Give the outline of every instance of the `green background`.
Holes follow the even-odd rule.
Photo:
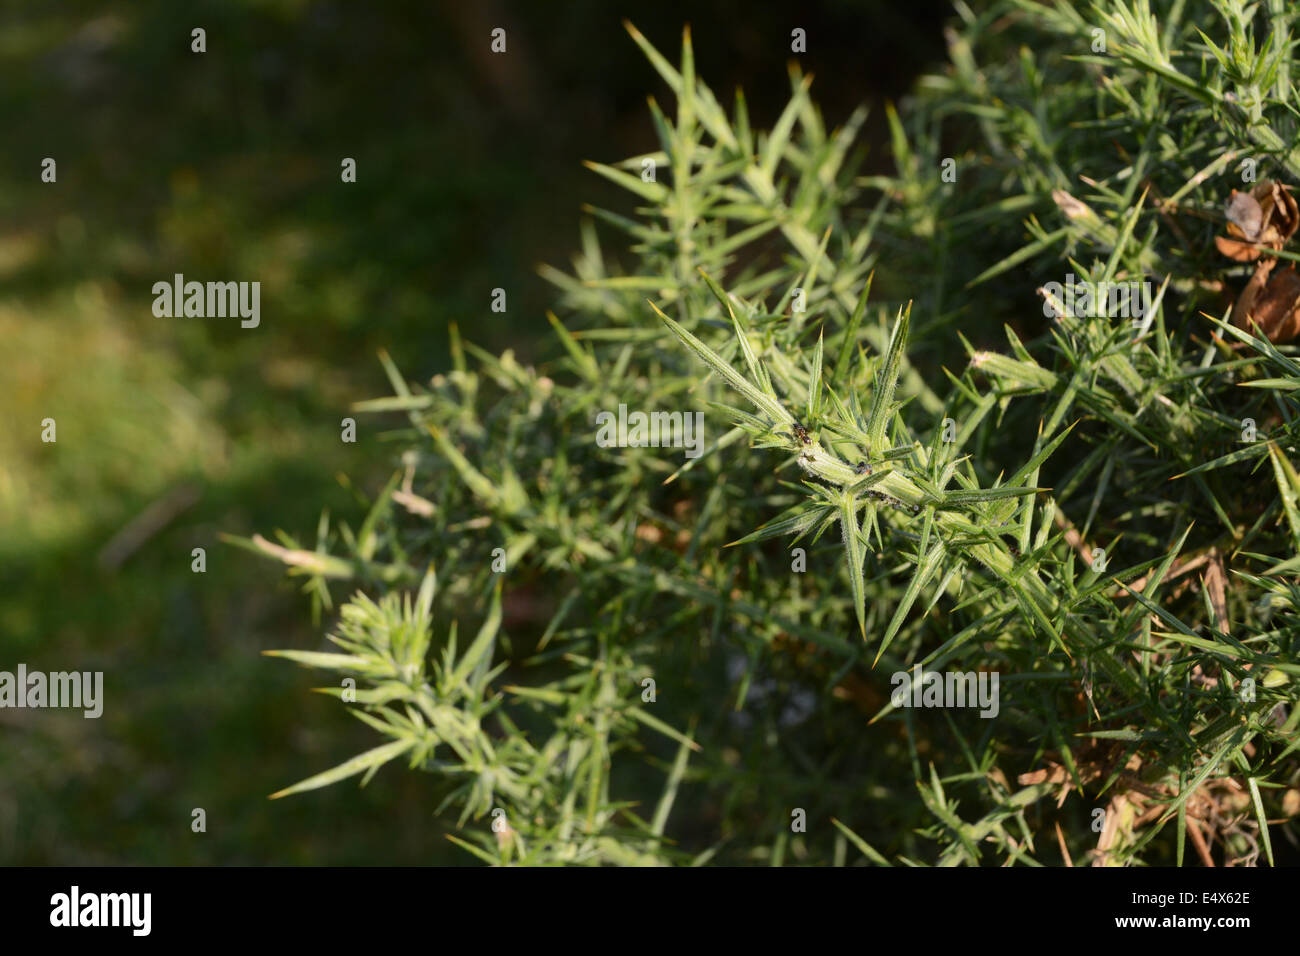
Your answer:
[[[357,443],[340,442],[339,424],[352,402],[389,393],[376,353],[385,348],[411,380],[446,369],[446,327],[454,320],[472,342],[539,360],[552,290],[534,272],[540,261],[566,268],[585,201],[626,210],[623,195],[579,166],[582,159],[612,161],[655,147],[644,97],[665,92],[619,24],[625,13],[660,49],[675,51],[682,23],[692,22],[700,73],[720,92],[744,83],[756,126],[770,123],[786,99],[790,29],[808,30],[815,96],[833,125],[861,101],[896,95],[941,52],[937,4],[827,3],[796,11],[756,10],[750,3],[659,3],[625,11],[608,4],[282,2],[0,3],[0,415],[0,669],[105,671],[105,711],[97,721],[69,711],[0,710],[0,864],[405,864],[471,861],[442,837],[450,823],[434,818],[428,779],[389,769],[362,790],[351,783],[272,803],[265,796],[370,746],[372,734],[311,688],[312,674],[259,656],[263,648],[320,646],[306,601],[276,565],[220,542],[218,535],[288,532],[311,542],[321,509],[355,523],[362,509],[352,488],[373,492],[395,466],[375,423],[360,415]],[[180,271],[187,279],[261,281],[261,327],[242,331],[237,319],[154,318],[151,285]],[[189,494],[196,500],[111,570],[99,553],[145,507]],[[492,27],[507,28],[507,55],[488,52]],[[358,183],[340,183],[340,160],[357,159]],[[42,158],[57,159],[57,184],[39,182]],[[190,52],[190,30],[207,29],[207,53]],[[41,419],[57,420],[57,444],[40,442]],[[207,573],[190,571],[193,547],[207,549]],[[493,288],[507,290],[508,312],[489,311]],[[206,810],[207,833],[191,833],[191,810]],[[877,108],[867,140],[884,143]]]

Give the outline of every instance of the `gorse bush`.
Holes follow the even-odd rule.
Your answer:
[[[1294,467],[1300,370],[1291,350],[1231,308],[1258,265],[1296,257],[1281,237],[1248,263],[1219,252],[1232,190],[1299,182],[1290,14],[1284,3],[1046,5],[1025,0],[974,13],[961,2],[948,37],[952,62],[889,116],[895,174],[862,175],[861,111],[828,132],[799,70],[791,67],[791,100],[768,132],[752,130],[741,93],[729,111],[695,74],[688,32],[676,66],[629,29],[676,103],[649,107],[661,150],[591,169],[632,193],[630,209],[591,209],[572,272],[541,270],[559,289],[552,358],[537,368],[481,351],[452,330],[453,366],[416,387],[384,357],[395,394],[358,407],[410,421],[385,434],[399,466],[357,529],[322,518],[314,551],[289,536],[246,543],[289,564],[324,611],[339,586],[353,590],[330,637],[340,650],[273,652],[335,675],[330,692],[379,734],[380,746],[281,793],[309,790],[400,760],[430,774],[431,798],[464,849],[491,863],[1136,864],[1270,862],[1300,835],[1298,478]],[[596,438],[621,405],[627,413],[705,413],[701,452]],[[1106,288],[1135,291],[1119,317]]]

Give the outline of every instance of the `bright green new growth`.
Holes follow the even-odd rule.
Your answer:
[[[330,607],[329,579],[357,586],[332,639],[345,653],[274,652],[356,681],[331,688],[384,744],[275,796],[322,786],[398,759],[429,773],[459,832],[448,836],[487,862],[1049,864],[1182,863],[1188,842],[1223,861],[1272,860],[1277,835],[1295,841],[1297,804],[1300,485],[1294,466],[1300,364],[1283,348],[1210,319],[1227,311],[1213,281],[1237,282],[1213,245],[1235,158],[1252,149],[1264,174],[1294,180],[1290,20],[1279,2],[1261,13],[1221,0],[1217,19],[1188,16],[1184,4],[1107,4],[1092,12],[1020,0],[977,16],[965,8],[949,39],[953,67],[922,82],[904,114],[888,111],[897,175],[859,177],[853,143],[866,114],[828,133],[796,69],[789,104],[768,133],[753,131],[740,93],[730,116],[695,74],[688,33],[677,69],[628,28],[678,102],[673,120],[650,101],[661,150],[594,170],[637,196],[636,217],[591,207],[592,218],[629,237],[635,265],[621,270],[585,222],[573,275],[542,267],[563,294],[554,359],[538,370],[452,338],[453,368],[414,388],[384,359],[396,396],[363,403],[358,411],[405,413],[402,464],[357,531],[322,520],[315,552],[251,543],[303,575],[318,607]],[[1070,273],[1099,282],[1156,277],[1155,308],[1140,324],[1108,317],[1045,319],[1035,288]],[[708,411],[709,435],[699,459],[669,448],[599,448],[594,415],[622,405],[646,411]],[[893,706],[891,674],[923,670],[1000,673],[1000,713],[988,720],[970,709]],[[484,616],[475,639],[459,647],[452,619]],[[939,177],[951,154],[958,181]]]

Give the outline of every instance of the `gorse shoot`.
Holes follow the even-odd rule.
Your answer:
[[[924,79],[902,111],[888,110],[895,175],[860,176],[862,111],[828,132],[796,67],[789,102],[768,132],[752,129],[742,94],[728,112],[695,72],[688,32],[676,67],[628,27],[676,101],[675,114],[650,101],[659,150],[592,170],[631,192],[634,212],[590,208],[572,273],[541,268],[561,292],[552,358],[537,369],[452,337],[453,367],[413,386],[384,358],[396,395],[361,404],[359,411],[404,414],[401,465],[358,529],[322,521],[314,552],[291,539],[250,545],[289,562],[324,608],[339,577],[356,587],[331,638],[343,652],[274,652],[351,680],[327,689],[380,735],[381,745],[276,796],[373,773],[398,757],[429,774],[460,845],[489,863],[620,863],[1127,864],[1183,862],[1272,862],[1279,836],[1295,843],[1299,810],[1300,482],[1295,466],[1300,368],[1292,349],[1231,316],[1243,268],[1215,248],[1241,159],[1284,183],[1296,182],[1292,22],[1285,4],[1164,4],[1047,4],[1018,0],[977,15],[958,2],[947,71]],[[596,417],[625,406],[667,430],[672,415],[706,414],[702,454],[685,457],[633,430],[614,447],[596,440]],[[602,247],[594,223],[626,237],[628,266]],[[479,619],[472,641],[458,640],[455,618]]]

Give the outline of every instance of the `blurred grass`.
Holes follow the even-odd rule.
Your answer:
[[[383,773],[364,790],[346,786],[273,803],[265,795],[367,746],[368,732],[307,691],[310,674],[260,658],[262,648],[318,645],[304,602],[272,567],[219,543],[217,535],[289,530],[309,538],[322,507],[352,519],[357,503],[336,475],[373,489],[393,465],[363,416],[355,446],[338,440],[349,403],[388,391],[374,353],[386,347],[408,378],[426,377],[446,364],[446,324],[457,320],[475,342],[531,356],[551,293],[532,271],[538,260],[563,264],[575,243],[579,203],[617,195],[578,164],[654,148],[643,97],[657,87],[617,24],[625,12],[661,45],[692,20],[702,67],[721,90],[743,78],[757,123],[784,95],[790,18],[731,2],[624,11],[590,0],[566,5],[307,2],[85,3],[0,1],[0,342],[0,669],[104,670],[106,705],[99,721],[57,711],[0,710],[0,863],[404,864],[466,861],[441,835],[433,780]],[[937,50],[934,24],[878,3],[830,3],[798,17],[831,77],[817,89],[832,122],[872,91],[896,94]],[[261,327],[244,331],[234,319],[155,319],[150,286],[178,272],[188,279],[261,281]],[[99,566],[99,551],[145,507],[193,485],[199,497],[113,571]],[[487,55],[487,33],[497,24],[510,29],[509,57]],[[339,182],[342,157],[357,159],[358,183]],[[207,54],[189,52],[192,27],[207,29]],[[43,157],[57,159],[57,184],[38,181]],[[508,292],[507,314],[489,312],[492,288]],[[190,571],[192,547],[207,549],[207,573]],[[57,420],[57,444],[39,441],[43,418]],[[194,807],[206,809],[207,833],[190,832]],[[862,52],[866,33],[890,52]]]

